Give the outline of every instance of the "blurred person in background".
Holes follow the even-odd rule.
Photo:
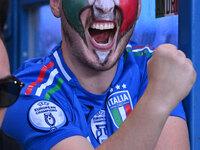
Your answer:
[[[1,127],[2,123],[7,107],[8,107],[15,103],[19,95],[20,91],[23,86],[23,83],[20,81],[10,73],[10,67],[8,55],[6,49],[4,42],[3,32],[4,30],[7,18],[9,2],[8,0],[0,0],[0,129]],[[0,130],[0,149],[3,150],[21,150],[21,148],[14,138],[13,139],[7,136]]]
[[[22,82],[20,81],[10,73],[10,67],[9,60],[6,49],[4,44],[3,33],[3,32],[7,18],[8,10],[8,4],[9,4],[8,0],[0,0],[0,128],[2,123],[6,109],[6,107],[8,107],[12,105],[16,101],[22,87],[24,86]]]

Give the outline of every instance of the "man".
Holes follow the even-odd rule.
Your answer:
[[[17,71],[16,76],[26,84],[21,93],[19,100],[7,111],[3,125],[3,130],[9,135],[17,139],[25,149],[82,150],[95,149],[109,149],[120,150],[135,149],[139,150],[164,149],[189,150],[189,143],[184,111],[181,103],[179,103],[190,91],[195,81],[196,75],[191,62],[181,51],[177,50],[175,46],[168,44],[159,46],[155,51],[149,46],[143,47],[139,46],[132,42],[128,42],[140,13],[141,0],[50,0],[50,5],[54,16],[61,18],[62,26],[62,42],[53,50],[49,56],[39,59],[34,59],[27,62]],[[147,81],[147,68],[148,70],[148,84]]]

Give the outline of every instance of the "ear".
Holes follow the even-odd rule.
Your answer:
[[[60,4],[62,0],[50,0],[50,4],[51,10],[55,17],[59,18],[61,16],[60,11],[61,4],[60,6]]]
[[[141,0],[138,0],[138,6],[137,15],[137,19],[138,21],[141,11]]]

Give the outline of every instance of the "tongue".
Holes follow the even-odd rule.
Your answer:
[[[110,31],[108,30],[103,30],[105,31],[99,30],[93,30],[91,33],[91,35],[97,43],[105,44],[108,43],[109,38],[110,34]]]

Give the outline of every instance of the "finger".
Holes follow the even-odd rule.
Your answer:
[[[186,58],[186,60],[189,64],[193,66],[193,62],[188,58]]]
[[[193,63],[190,59],[186,58],[186,63],[188,66],[187,67],[189,72],[192,72],[193,82],[192,80],[193,85],[196,80],[197,73],[196,72],[193,66]]]
[[[183,51],[179,50],[177,51],[178,55],[185,57],[186,57],[185,53]]]

